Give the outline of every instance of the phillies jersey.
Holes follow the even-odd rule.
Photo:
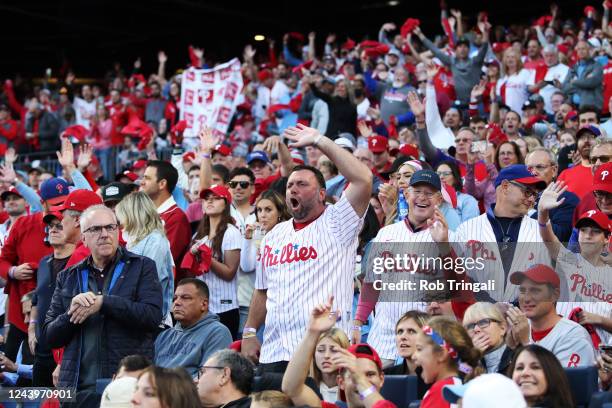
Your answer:
[[[352,322],[353,282],[359,233],[362,229],[363,219],[355,211],[344,194],[336,204],[327,206],[321,215],[302,229],[296,230],[292,219],[278,224],[265,235],[261,243],[256,269],[256,289],[267,290],[266,315],[264,337],[259,360],[262,363],[289,361],[295,349],[303,337],[309,321],[311,312],[317,305],[326,303],[331,295],[335,296],[333,309],[340,311],[338,326],[348,333]]]
[[[563,367],[586,367],[596,365],[595,352],[591,339],[587,331],[579,324],[564,318],[562,318],[545,337],[538,341],[534,341],[530,329],[530,344],[537,344],[551,351],[557,358]]]
[[[538,222],[526,215],[522,219],[517,241],[506,245],[516,245],[511,266],[506,277],[500,253],[500,249],[505,243],[498,243],[487,214],[486,213],[462,223],[457,229],[453,246],[458,255],[475,259],[480,258],[484,260],[484,268],[467,269],[468,276],[479,282],[487,282],[490,278],[495,281],[495,292],[490,294],[497,301],[514,301],[518,295],[518,285],[510,284],[509,277],[513,271],[523,271],[535,264],[541,264],[550,265],[550,259],[543,243],[539,230]]]
[[[380,301],[375,304],[375,316],[368,337],[368,342],[378,353],[381,358],[394,360],[398,357],[395,339],[395,326],[400,317],[409,310],[419,310],[424,311],[427,303],[418,301]],[[436,247],[429,229],[413,232],[406,220],[383,227],[374,239],[368,256],[370,260],[368,267],[374,257],[382,257],[381,252],[388,250],[383,243],[387,242],[402,243],[408,244],[411,253],[422,254],[428,253]],[[365,282],[371,283],[382,277],[373,273],[373,268],[367,267]],[[418,279],[420,274],[415,273],[414,277]]]
[[[449,385],[461,385],[462,383],[461,379],[457,377],[451,377],[436,381],[429,389],[424,396],[422,401],[420,405],[421,408],[455,408],[459,405],[455,404],[451,404],[444,398],[443,394],[443,390],[444,386]]]
[[[210,294],[209,307],[210,311],[217,314],[229,311],[238,308],[237,285],[237,273],[230,282],[219,277],[214,271],[211,270],[198,277],[207,284]],[[239,230],[233,224],[228,224],[223,239],[221,247],[221,257],[220,262],[224,261],[224,251],[235,250],[240,250],[242,247],[242,236]],[[212,244],[207,235],[195,243],[197,245],[205,244],[212,248]]]

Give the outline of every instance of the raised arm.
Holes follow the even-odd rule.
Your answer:
[[[422,32],[419,27],[414,28],[414,32],[420,39],[425,47],[432,51],[434,55],[440,59],[445,65],[450,66],[452,63],[452,58],[443,52],[437,47],[428,39],[425,36]]]
[[[212,184],[212,166],[211,157],[213,149],[220,140],[219,136],[214,136],[212,131],[209,127],[204,127],[199,134],[200,142],[200,153],[202,159],[200,165],[200,191],[209,188]]]
[[[542,193],[538,204],[538,221],[540,233],[552,259],[556,259],[558,255],[561,243],[560,242],[554,233],[553,228],[550,222],[549,211],[560,206],[565,200],[564,198],[559,199],[559,196],[564,193],[567,189],[563,181],[558,181],[550,184]]]
[[[161,86],[163,87],[167,81],[165,75],[165,66],[167,59],[167,57],[164,51],[159,51],[158,54],[158,70],[157,75],[159,79]]]
[[[454,145],[454,135],[452,131],[444,125],[438,108],[435,88],[433,84],[433,80],[440,68],[432,62],[427,64],[427,73],[428,81],[426,87],[425,114],[427,130],[431,139],[432,144],[439,149],[446,149]]]
[[[322,404],[320,399],[312,389],[304,384],[308,375],[315,350],[320,334],[330,329],[334,326],[339,311],[332,311],[333,297],[330,298],[327,304],[317,306],[312,310],[309,326],[302,340],[298,346],[289,362],[282,381],[282,391],[289,396],[296,406],[301,406],[320,407]]]
[[[339,146],[330,139],[320,134],[316,129],[299,124],[295,127],[290,127],[285,130],[284,136],[293,141],[292,146],[298,148],[309,146],[315,146],[335,164],[339,171],[347,180],[349,186],[344,192],[351,205],[359,217],[363,216],[369,204],[370,195],[372,190],[372,174],[369,168],[346,150]]]

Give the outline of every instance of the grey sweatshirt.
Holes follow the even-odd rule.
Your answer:
[[[174,327],[160,333],[155,342],[155,364],[164,367],[184,367],[192,377],[197,373],[200,366],[215,352],[222,349],[228,348],[232,341],[229,329],[220,322],[218,316],[213,313],[209,313],[191,327],[183,328],[179,322]]]

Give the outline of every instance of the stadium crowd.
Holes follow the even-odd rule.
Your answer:
[[[392,407],[396,406],[463,407],[574,407],[586,399],[612,401],[612,240],[612,46],[611,1],[585,8],[583,17],[571,18],[553,4],[549,15],[505,26],[489,21],[486,12],[464,17],[459,10],[441,8],[441,36],[423,32],[417,18],[382,25],[376,41],[326,36],[321,54],[316,33],[285,33],[280,47],[270,40],[267,56],[247,45],[241,60],[244,85],[227,135],[204,128],[189,143],[183,136],[185,122],[181,120],[181,71],[166,78],[167,54],[159,51],[157,72],[147,75],[139,59],[128,74],[117,63],[100,83],[82,84],[70,70],[56,83],[5,80],[0,97],[0,201],[0,276],[3,287],[0,376],[3,386],[68,387],[77,391],[73,407]],[[409,276],[442,285],[443,290],[401,290],[398,299],[379,287],[406,272],[395,265],[379,275],[373,263],[389,252],[427,255],[447,262],[478,255],[484,268],[416,267]],[[571,370],[592,374],[594,389],[573,387]],[[190,67],[211,68],[201,49],[189,47]],[[413,383],[410,401],[398,398]],[[44,406],[60,406],[55,399]]]

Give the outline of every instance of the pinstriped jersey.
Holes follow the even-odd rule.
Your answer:
[[[259,362],[264,363],[283,361],[289,361],[295,349],[303,337],[312,311],[315,306],[327,302],[330,295],[334,295],[334,307],[341,314],[338,326],[348,333],[350,327],[353,295],[353,282],[359,233],[363,224],[363,217],[358,216],[344,194],[336,204],[327,206],[322,215],[300,230],[295,229],[293,219],[278,224],[264,236],[259,249],[256,271],[256,289],[267,289],[266,317],[264,336]]]

